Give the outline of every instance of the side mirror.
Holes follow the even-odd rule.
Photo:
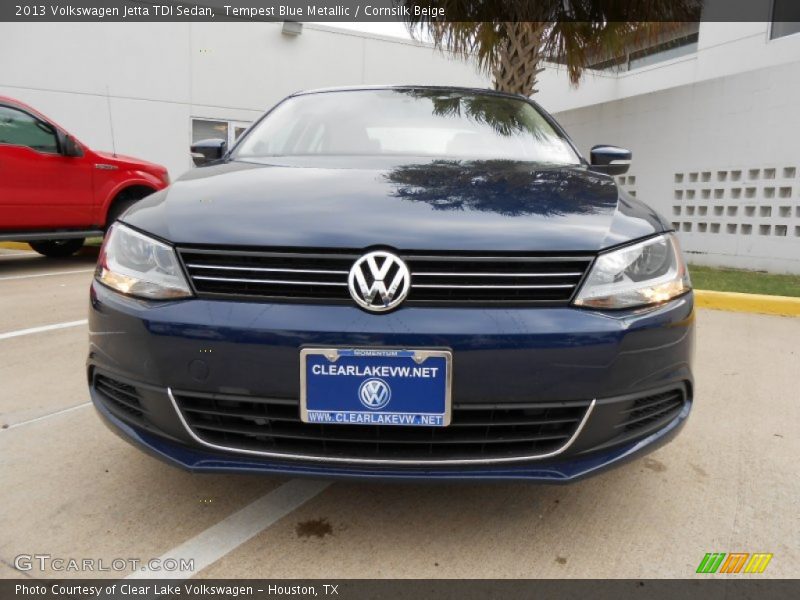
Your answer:
[[[621,175],[628,171],[632,157],[632,152],[626,149],[614,146],[606,145],[595,145],[590,152],[590,170],[610,175]]]
[[[213,138],[198,141],[191,145],[191,155],[195,166],[204,166],[210,164],[223,158],[227,149],[227,142],[222,139]]]
[[[68,157],[83,157],[83,151],[79,143],[69,134],[60,132],[59,137],[61,152],[62,155]]]

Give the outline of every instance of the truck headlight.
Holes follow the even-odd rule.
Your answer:
[[[110,288],[127,295],[154,300],[164,300],[188,297],[192,295],[172,247],[117,222],[109,229],[101,249],[95,274],[97,280]]]
[[[573,304],[580,306],[607,309],[619,309],[651,305],[664,302],[685,293],[691,289],[690,278],[675,235],[670,233],[601,254],[600,253]]]

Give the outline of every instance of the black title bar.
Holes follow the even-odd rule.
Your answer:
[[[507,2],[503,0],[467,0],[457,3],[435,0],[201,0],[194,2],[167,0],[155,2],[139,0],[1,0],[0,5],[0,22],[104,22],[169,22],[259,21],[374,22],[431,20],[480,22],[533,21],[672,21],[683,22],[714,21],[723,22],[746,21],[757,22],[778,21],[787,22],[800,21],[800,0],[531,0],[527,2]]]
[[[444,580],[354,580],[340,579],[318,580],[179,580],[47,579],[18,579],[0,580],[0,600],[152,600],[161,599],[210,600],[272,600],[277,598],[298,600],[425,599],[531,599],[554,600],[565,598],[580,600],[625,600],[629,599],[670,600],[686,598],[701,598],[705,600],[774,599],[795,599],[800,596],[800,583],[796,580],[773,580],[760,578],[756,575],[738,576],[712,575],[683,580]]]

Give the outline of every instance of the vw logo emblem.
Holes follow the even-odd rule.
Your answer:
[[[361,403],[367,408],[373,410],[377,410],[386,406],[389,402],[391,398],[391,389],[387,382],[379,378],[371,378],[362,382],[358,392]]]
[[[350,294],[357,304],[367,310],[375,312],[382,312],[390,310],[398,306],[408,295],[411,285],[411,275],[405,263],[398,257],[390,252],[382,251],[374,251],[364,255],[355,262],[349,271],[348,286]]]

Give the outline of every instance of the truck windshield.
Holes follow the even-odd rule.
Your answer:
[[[520,99],[496,95],[424,88],[390,89],[324,92],[295,96],[284,101],[250,131],[235,150],[233,159],[262,157],[319,155],[418,156],[459,159],[495,160],[500,159],[564,165],[579,164],[580,160],[570,145],[534,106]]]

